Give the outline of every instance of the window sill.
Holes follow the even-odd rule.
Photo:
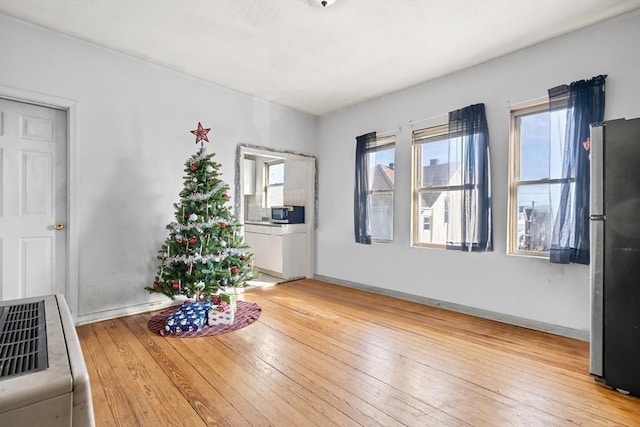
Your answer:
[[[414,248],[423,249],[430,249],[447,250],[446,245],[432,244],[415,244],[415,243],[410,245],[410,247]]]
[[[507,256],[518,257],[530,258],[535,259],[540,259],[548,261],[549,257],[548,253],[541,253],[541,254],[529,252],[507,252]]]
[[[393,242],[393,240],[384,240],[372,239],[371,243],[374,244],[392,244]]]

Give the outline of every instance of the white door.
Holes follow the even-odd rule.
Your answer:
[[[67,116],[65,111],[8,100],[0,98],[0,300],[5,300],[56,293],[65,294],[66,270],[66,177]]]

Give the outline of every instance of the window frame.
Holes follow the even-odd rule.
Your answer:
[[[548,112],[553,108],[548,101],[538,103],[529,105],[524,107],[512,109],[510,113],[509,142],[508,194],[507,237],[507,255],[528,257],[545,259],[549,259],[549,251],[535,251],[518,249],[518,189],[524,186],[543,185],[556,185],[574,181],[574,179],[556,178],[550,177],[532,180],[521,180],[520,175],[521,157],[520,118],[530,115]],[[551,144],[550,139],[547,143]]]
[[[394,241],[395,227],[395,178],[394,180],[392,189],[378,190],[367,190],[367,199],[369,202],[369,219],[371,222],[372,210],[371,200],[373,195],[382,195],[389,194],[391,197],[391,238],[387,239],[373,238],[373,228],[371,231],[371,243],[391,243]],[[367,156],[374,152],[392,149],[394,150],[394,177],[395,175],[395,157],[396,141],[395,134],[382,136],[376,136],[375,146],[367,147]],[[373,171],[368,171],[371,175],[373,177],[375,173],[375,165],[371,165],[368,161],[369,168],[374,167]]]
[[[423,193],[434,192],[438,192],[463,191],[464,187],[462,183],[455,185],[422,186],[422,145],[450,139],[449,127],[448,123],[428,127],[412,131],[412,191],[411,214],[411,246],[420,248],[447,249],[447,244],[420,242],[419,235],[423,225],[420,219],[420,198]],[[448,201],[445,202],[445,212],[448,218],[449,205]],[[430,220],[430,232],[433,232],[433,221]]]
[[[283,195],[283,205],[284,203],[284,169],[285,159],[276,159],[276,160],[265,162],[263,171],[264,181],[264,207],[268,209],[275,206],[280,206],[276,205],[271,206],[269,202],[269,190],[278,187],[282,187]],[[283,179],[282,183],[278,183],[274,184],[270,183],[269,179],[270,173],[270,167],[279,165],[282,164],[283,168]]]

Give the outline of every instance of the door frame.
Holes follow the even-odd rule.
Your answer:
[[[306,275],[307,278],[313,278],[315,269],[315,229],[317,228],[318,220],[317,216],[318,210],[318,185],[317,158],[312,155],[284,149],[280,149],[250,144],[238,144],[236,148],[235,169],[235,188],[234,209],[236,217],[244,225],[244,197],[243,193],[244,183],[244,161],[245,155],[251,155],[271,157],[276,157],[284,159],[294,159],[298,161],[304,161],[307,167],[306,189],[307,188],[312,190],[307,192],[306,201],[306,206],[312,206],[312,209],[305,211],[306,227],[306,240],[307,244],[306,251],[307,264]]]
[[[67,183],[67,223],[72,225],[64,228],[67,232],[66,247],[66,269],[65,298],[71,310],[74,323],[76,323],[78,315],[79,272],[78,257],[78,250],[79,234],[77,216],[77,189],[76,185],[78,173],[78,142],[77,121],[78,102],[74,100],[13,87],[0,85],[0,97],[14,101],[32,104],[63,110],[67,112],[67,167],[66,179]]]

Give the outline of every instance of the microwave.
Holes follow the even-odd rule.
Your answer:
[[[280,206],[271,208],[271,222],[281,224],[300,224],[305,222],[304,206],[295,206],[289,205],[287,206]]]

